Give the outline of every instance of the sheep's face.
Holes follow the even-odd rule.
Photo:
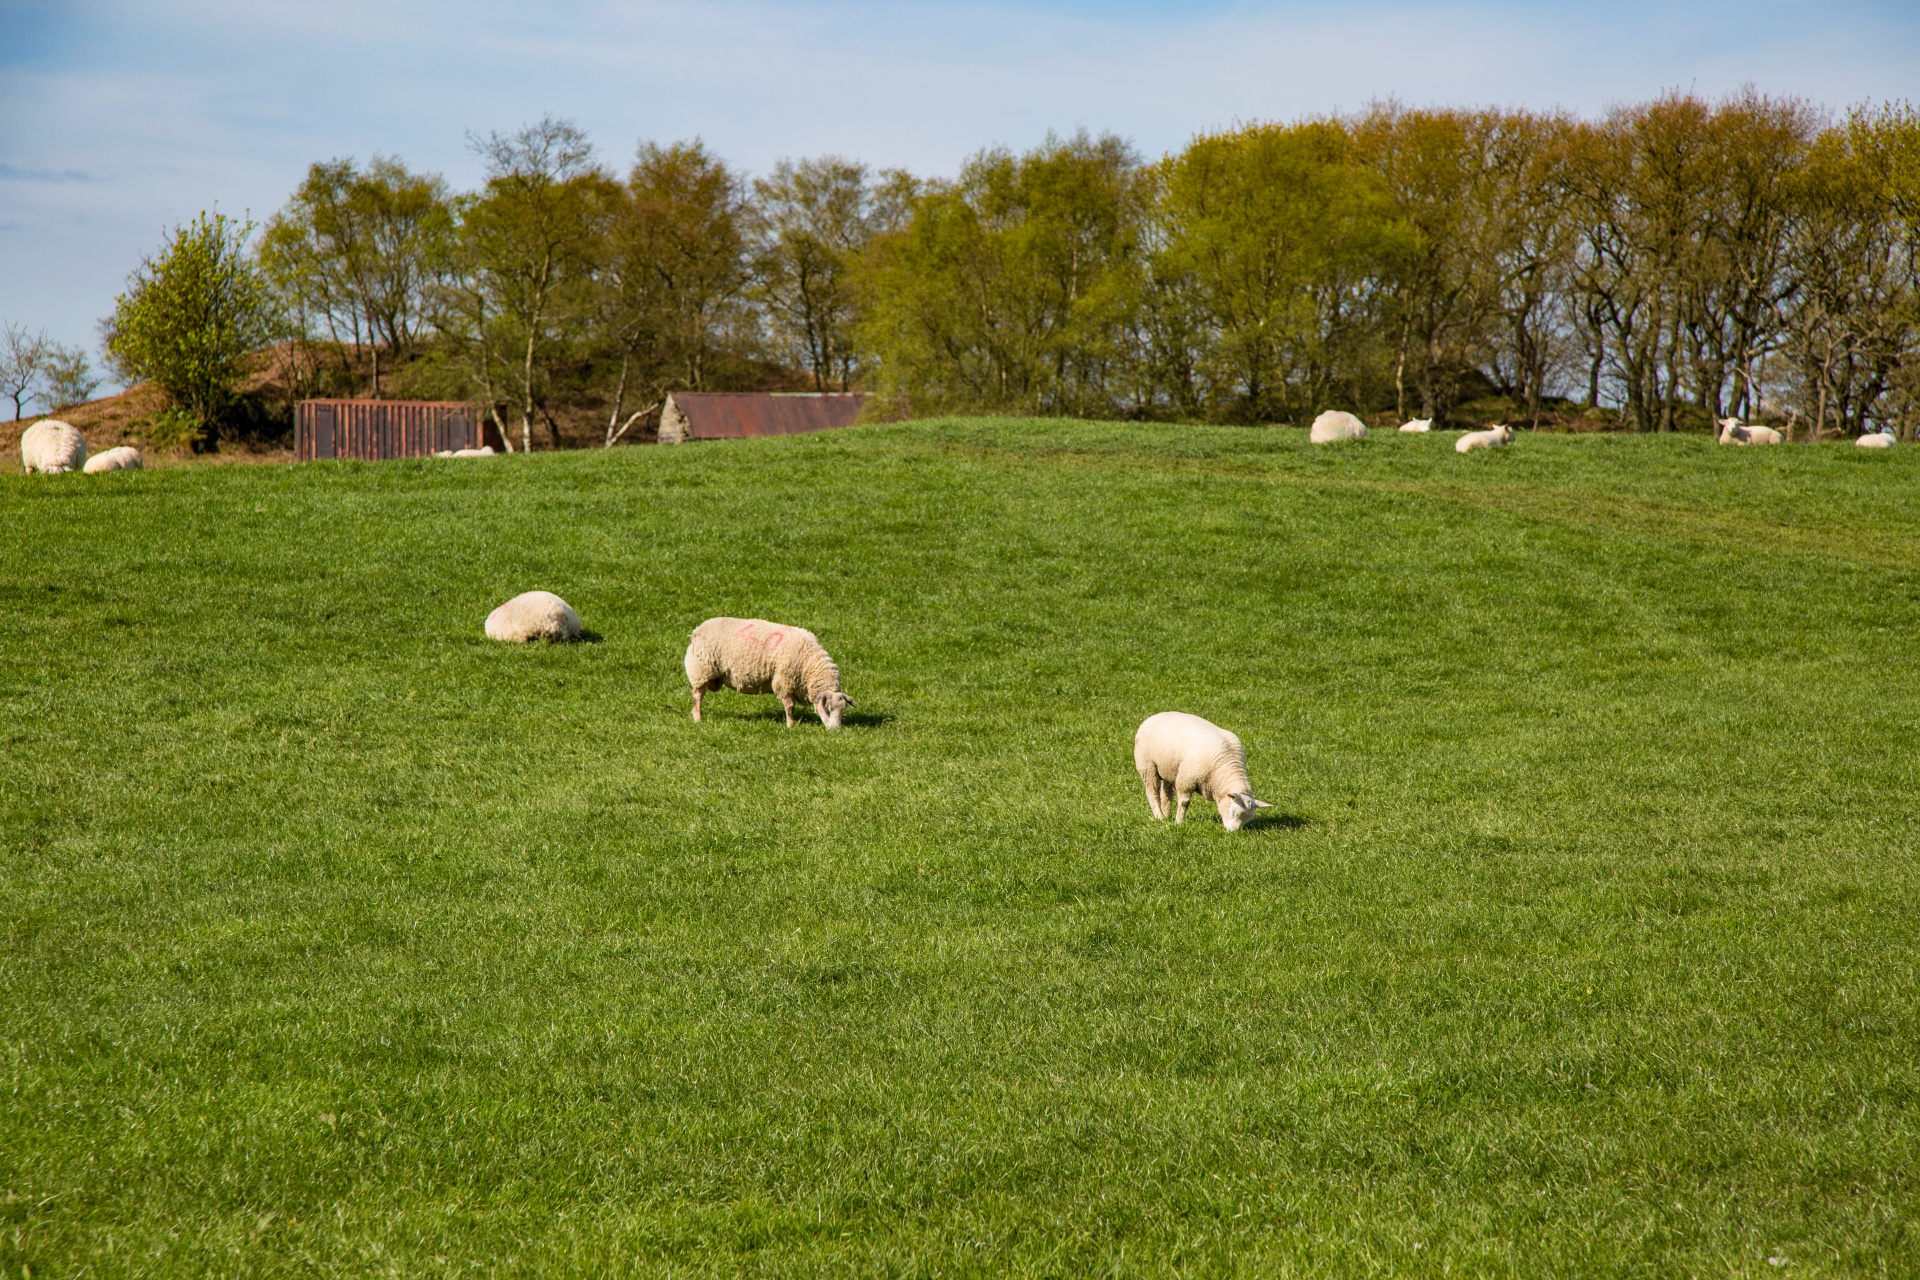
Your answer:
[[[1226,795],[1217,801],[1217,806],[1224,828],[1228,831],[1237,831],[1250,819],[1257,809],[1271,807],[1267,802],[1258,800],[1248,793]]]
[[[853,700],[842,692],[832,691],[821,695],[814,704],[824,726],[829,729],[841,727],[841,714],[844,709],[854,705]]]

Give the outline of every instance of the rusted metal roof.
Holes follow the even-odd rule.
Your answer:
[[[853,425],[867,398],[867,393],[726,393],[672,392],[662,409],[659,439],[663,444],[695,439],[714,439],[797,434]]]

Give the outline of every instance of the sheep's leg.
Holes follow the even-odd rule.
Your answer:
[[[789,729],[795,725],[794,712],[795,700],[789,695],[783,693],[780,697],[785,711],[786,725]]]
[[[1148,769],[1138,772],[1146,792],[1153,818],[1162,821],[1167,815],[1162,789],[1162,781],[1155,770]]]
[[[704,690],[697,686],[692,689],[692,720],[697,723],[701,722],[702,716],[702,702]]]
[[[1179,791],[1178,796],[1178,805],[1175,819],[1175,823],[1184,823],[1192,796],[1192,791]]]

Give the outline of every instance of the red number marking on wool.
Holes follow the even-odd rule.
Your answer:
[[[785,632],[774,632],[765,643],[765,647],[769,649],[777,648],[784,640]]]

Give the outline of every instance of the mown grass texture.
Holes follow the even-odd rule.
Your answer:
[[[0,482],[0,876],[0,1275],[1792,1275],[1920,1273],[1912,640],[1920,605],[1920,450],[1721,449],[1700,438],[1525,437],[1508,450],[1456,457],[1444,435],[1312,449],[1297,432],[952,419],[782,439],[536,457],[12,478]],[[842,732],[782,727],[777,702],[719,692],[694,726],[679,658],[692,625],[725,613],[814,628],[859,704]],[[1237,730],[1259,795],[1278,806],[1246,831],[1152,823],[1129,754],[1139,719],[1177,707]],[[490,607],[535,586],[565,595],[595,639],[575,646],[511,648],[481,638]]]

